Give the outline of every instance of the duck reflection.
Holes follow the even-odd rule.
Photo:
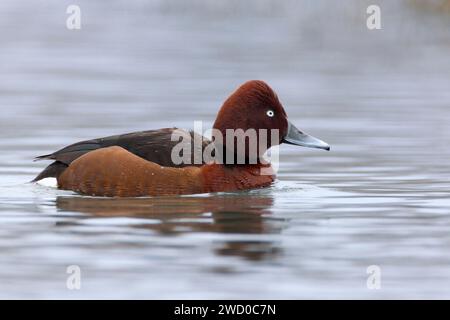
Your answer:
[[[97,217],[128,217],[152,220],[152,223],[130,224],[134,227],[150,229],[163,235],[170,235],[191,232],[201,232],[243,235],[242,239],[248,235],[275,234],[281,232],[282,222],[271,215],[271,208],[273,204],[273,198],[268,195],[255,194],[249,191],[237,194],[229,194],[205,196],[144,198],[125,199],[121,198],[94,198],[75,196],[59,196],[56,200],[56,204],[59,211],[68,212],[78,212]],[[238,235],[235,240],[218,241],[215,252],[220,255],[238,256],[252,260],[261,260],[278,254],[280,250],[275,242],[268,240],[248,240],[240,239]]]

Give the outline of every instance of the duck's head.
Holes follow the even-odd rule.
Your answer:
[[[264,81],[256,80],[251,80],[242,85],[226,99],[218,114],[214,125],[214,129],[219,130],[225,139],[227,135],[227,129],[241,129],[245,131],[249,129],[255,129],[258,133],[260,129],[267,129],[270,138],[270,131],[274,129],[279,129],[278,139],[275,141],[269,138],[265,150],[258,150],[260,154],[265,152],[269,147],[283,143],[319,149],[330,150],[330,146],[326,143],[299,130],[289,121],[286,113],[276,94]],[[248,145],[245,151],[248,152]]]

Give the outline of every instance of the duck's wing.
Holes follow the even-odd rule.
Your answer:
[[[199,148],[203,151],[206,146],[212,141],[192,131],[187,131],[175,128],[164,128],[164,129],[144,131],[125,134],[83,141],[70,145],[51,154],[40,156],[34,160],[54,160],[54,162],[32,181],[37,181],[49,177],[58,177],[74,160],[87,153],[99,149],[114,146],[119,146],[144,159],[158,164],[162,166],[172,167],[199,166],[204,163],[194,163],[194,154],[195,148]],[[172,161],[172,151],[174,147],[181,143],[178,150],[190,150],[191,154],[191,162],[178,164]],[[179,140],[172,141],[172,137],[175,133]]]

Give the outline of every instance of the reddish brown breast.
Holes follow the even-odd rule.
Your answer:
[[[200,167],[186,167],[182,168],[164,167],[141,158],[120,147],[115,146],[100,149],[87,153],[76,160],[58,177],[58,187],[65,190],[71,190],[83,194],[95,196],[130,197],[176,195],[239,190],[264,187],[270,185],[274,180],[274,175],[260,175],[261,168],[267,170],[271,168],[257,165],[225,166],[216,164],[211,164]]]

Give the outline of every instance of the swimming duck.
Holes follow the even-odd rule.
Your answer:
[[[262,156],[270,147],[283,143],[330,150],[330,145],[301,131],[288,121],[286,113],[276,94],[264,81],[253,80],[245,83],[227,98],[220,109],[212,129],[223,135],[223,140],[209,139],[191,131],[186,131],[175,128],[168,128],[131,133],[84,141],[70,145],[53,153],[37,157],[35,160],[50,160],[54,161],[33,180],[34,182],[47,178],[56,178],[60,189],[74,191],[81,194],[94,196],[127,197],[176,195],[232,191],[266,187],[272,184],[275,177],[269,163],[265,162]],[[238,148],[238,143],[230,148],[227,142],[231,131],[257,129],[256,137],[259,143],[261,130],[277,130],[278,136],[258,144],[256,156],[251,155],[251,141],[244,138],[243,148]],[[201,152],[213,146],[211,154],[225,158],[233,161],[194,161],[195,143],[199,139]],[[189,161],[182,162],[174,161],[173,150],[180,145],[190,152]],[[174,133],[181,134],[185,139],[179,140],[173,139]],[[236,136],[229,141],[243,140]]]

